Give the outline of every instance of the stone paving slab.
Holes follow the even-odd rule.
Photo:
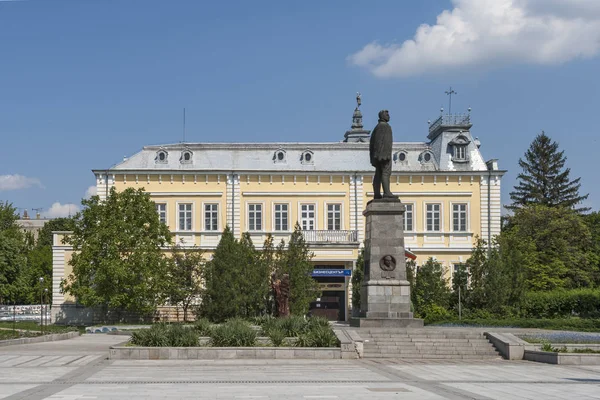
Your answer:
[[[568,366],[541,364],[524,361],[488,360],[410,360],[403,359],[351,360],[239,360],[107,360],[108,350],[117,338],[99,335],[85,335],[79,338],[67,340],[74,346],[68,346],[45,343],[34,351],[25,348],[20,352],[0,350],[0,400],[19,400],[154,399],[371,399],[379,400],[396,399],[448,399],[452,400],[471,399],[600,399],[600,366]]]

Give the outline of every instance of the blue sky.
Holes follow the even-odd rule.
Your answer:
[[[473,134],[481,139],[484,158],[499,158],[501,168],[509,170],[503,181],[504,204],[519,172],[517,162],[537,133],[543,130],[565,150],[572,177],[582,177],[582,192],[591,194],[586,204],[596,210],[600,208],[597,150],[600,101],[600,3],[596,0],[453,0],[403,1],[381,0],[374,2],[343,0],[288,2],[279,1],[113,0],[0,0],[0,197],[23,209],[44,208],[46,215],[55,216],[74,211],[89,187],[95,184],[92,168],[107,168],[149,144],[179,142],[182,138],[182,108],[187,108],[187,141],[339,141],[350,126],[356,91],[362,92],[366,128],[373,129],[379,109],[388,108],[397,141],[426,141],[427,120],[437,118],[441,106],[448,108],[445,92],[451,84],[458,94],[453,98],[453,111],[463,111],[472,106]]]

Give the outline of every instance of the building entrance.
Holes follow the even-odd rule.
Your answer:
[[[321,316],[333,321],[345,321],[347,317],[347,310],[348,292],[347,294],[348,283],[351,273],[351,269],[345,269],[343,265],[330,265],[326,266],[320,265],[315,267],[312,274],[313,278],[318,282],[321,293],[320,297],[310,304],[309,314],[315,316]]]

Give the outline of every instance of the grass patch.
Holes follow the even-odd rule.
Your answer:
[[[600,319],[567,318],[549,319],[528,319],[524,318],[502,319],[474,319],[450,320],[431,324],[430,326],[481,327],[500,327],[523,328],[533,328],[553,330],[575,331],[582,332],[600,332]]]
[[[17,321],[13,326],[13,322],[6,321],[2,321],[0,324],[0,328],[17,329],[22,330],[37,331],[41,331],[40,326],[37,322],[31,321]],[[50,325],[44,325],[44,332],[53,333],[64,333],[74,331],[85,332],[85,327],[79,327],[48,324]]]
[[[38,333],[30,332],[15,331],[9,330],[0,330],[0,340],[7,340],[23,338],[40,336],[39,335]]]

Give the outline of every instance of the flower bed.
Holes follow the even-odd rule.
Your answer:
[[[336,335],[331,328],[328,321],[322,318],[307,318],[292,317],[279,319],[265,317],[256,319],[253,325],[246,321],[238,319],[234,319],[218,325],[214,325],[203,319],[198,320],[193,326],[155,324],[151,328],[132,332],[130,345],[145,347],[196,347],[205,346],[222,348],[267,346],[275,347],[331,348],[340,346],[340,342]]]

